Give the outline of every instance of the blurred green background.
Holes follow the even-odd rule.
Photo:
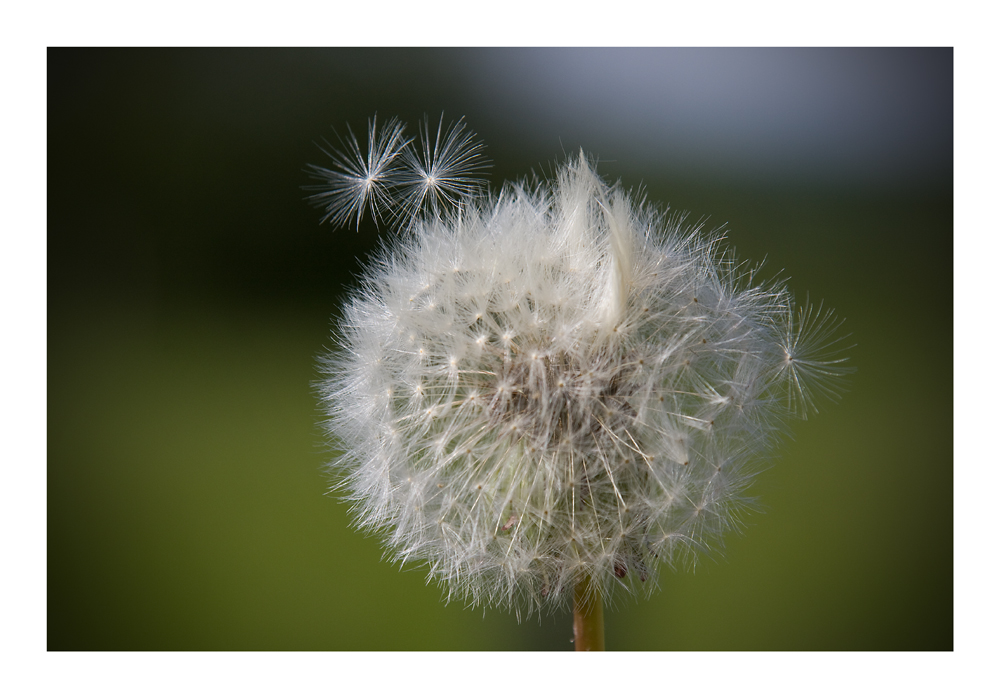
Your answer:
[[[739,254],[789,278],[798,298],[826,299],[845,319],[857,371],[843,400],[798,426],[752,489],[764,509],[718,553],[689,570],[665,570],[651,599],[619,599],[606,615],[608,648],[635,650],[947,650],[953,648],[952,269],[952,52],[948,50],[273,50],[49,49],[48,64],[48,643],[51,650],[570,650],[571,620],[567,613],[519,623],[506,611],[446,605],[420,569],[400,570],[384,561],[378,541],[353,531],[346,505],[327,493],[325,449],[312,384],[343,294],[378,240],[378,230],[332,231],[303,200],[306,163],[327,164],[315,145],[348,122],[360,133],[370,115],[399,116],[413,127],[424,114],[465,118],[488,146],[494,184],[540,171],[582,147],[601,159],[599,171],[714,226],[725,225]]]

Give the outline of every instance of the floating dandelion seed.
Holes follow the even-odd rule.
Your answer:
[[[847,371],[834,341],[839,324],[828,310],[797,309],[783,284],[757,282],[755,271],[719,250],[721,236],[654,208],[602,180],[582,153],[558,169],[555,179],[538,185],[506,184],[497,196],[480,195],[467,179],[443,185],[437,173],[458,174],[480,154],[471,134],[452,130],[441,140],[441,127],[432,149],[425,129],[423,157],[402,153],[406,186],[389,192],[396,210],[412,217],[363,276],[361,287],[346,304],[337,339],[343,347],[326,358],[321,388],[330,434],[344,453],[333,465],[361,528],[380,532],[397,561],[422,561],[451,597],[528,612],[568,605],[582,588],[596,598],[618,589],[650,591],[660,565],[707,549],[741,519],[747,485],[789,418],[814,407],[814,397],[835,397],[837,383]],[[370,134],[379,154],[399,149],[401,129],[390,121],[390,136]],[[356,198],[340,200],[334,221],[359,217],[364,205]]]
[[[789,384],[789,410],[804,420],[810,412],[818,413],[816,397],[837,400],[844,387],[844,376],[852,370],[844,367],[847,358],[842,356],[843,346],[837,333],[844,321],[835,316],[832,310],[824,310],[822,302],[816,308],[807,301],[805,306],[788,308],[789,315],[784,326],[785,333],[781,345],[785,358],[780,368]]]
[[[394,185],[399,163],[396,158],[409,143],[403,136],[404,126],[394,117],[379,131],[375,117],[369,123],[367,153],[363,153],[353,132],[348,126],[348,137],[339,139],[346,152],[324,148],[323,152],[331,158],[335,170],[313,165],[309,169],[313,177],[324,182],[320,185],[310,185],[305,188],[318,192],[307,198],[326,210],[323,222],[329,221],[336,227],[347,225],[353,218],[357,229],[367,206],[373,218],[380,219],[383,212],[394,207],[390,190]]]
[[[397,222],[410,222],[422,214],[437,216],[442,211],[458,208],[462,201],[475,195],[485,187],[486,180],[477,176],[489,167],[483,155],[483,146],[461,120],[445,129],[443,114],[432,141],[429,121],[425,118],[420,131],[420,150],[409,148],[402,153],[405,164],[396,180],[402,195]]]
[[[490,166],[483,154],[483,146],[467,128],[462,119],[444,129],[443,114],[432,140],[429,121],[425,120],[420,131],[420,149],[415,148],[412,139],[404,137],[405,125],[393,118],[379,130],[374,118],[369,123],[367,152],[363,153],[355,135],[348,126],[348,137],[339,139],[346,153],[327,147],[322,150],[333,162],[334,169],[313,165],[309,166],[309,173],[323,184],[309,185],[305,189],[316,192],[307,198],[327,211],[322,222],[330,221],[337,228],[353,221],[358,228],[367,209],[375,220],[387,219],[401,230],[407,228],[421,215],[434,216],[459,208],[464,201],[473,198],[483,190],[487,181],[479,176]]]

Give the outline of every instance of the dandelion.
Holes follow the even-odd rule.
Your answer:
[[[660,567],[711,549],[725,531],[738,527],[748,502],[745,491],[792,417],[814,409],[816,397],[834,397],[847,370],[839,350],[838,323],[830,311],[797,308],[783,284],[758,281],[759,272],[723,250],[719,233],[709,233],[602,180],[583,153],[561,166],[551,182],[505,184],[497,194],[481,193],[460,169],[476,165],[471,135],[461,134],[418,159],[404,153],[398,180],[433,188],[434,163],[451,163],[451,184],[437,204],[425,208],[412,190],[396,189],[394,206],[411,218],[369,267],[344,310],[337,337],[341,348],[326,358],[321,389],[331,436],[343,453],[332,466],[361,528],[381,533],[395,561],[421,561],[452,597],[527,613],[574,605],[577,649],[603,647],[601,602],[616,591],[650,592]],[[341,197],[335,221],[360,216],[368,199]],[[387,153],[402,142],[392,123],[390,137],[369,132],[377,153]]]

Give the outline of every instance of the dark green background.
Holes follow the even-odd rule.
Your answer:
[[[48,57],[48,644],[52,650],[365,649],[570,649],[570,620],[565,614],[519,623],[505,611],[448,605],[419,569],[402,571],[383,561],[379,542],[351,530],[346,505],[326,494],[325,451],[313,389],[317,356],[330,346],[331,321],[362,260],[377,246],[377,230],[333,231],[302,201],[306,163],[325,164],[315,144],[348,121],[359,131],[374,112],[414,123],[424,114],[464,115],[488,146],[495,184],[545,167],[581,147],[594,151],[578,124],[560,133],[558,116],[542,123],[517,99],[493,104],[460,50],[55,50]],[[797,427],[752,489],[765,511],[750,517],[747,533],[728,537],[726,550],[688,570],[665,570],[651,599],[620,599],[605,615],[611,649],[944,650],[953,648],[952,223],[951,118],[938,133],[948,156],[929,176],[874,179],[822,173],[752,176],[752,168],[688,168],[648,158],[631,167],[628,156],[644,145],[605,137],[615,123],[594,124],[605,176],[645,187],[650,198],[726,225],[739,253],[789,277],[798,297],[823,298],[847,319],[857,371],[843,400]],[[952,52],[890,52],[897,59],[946,77],[938,98],[950,118]],[[833,52],[830,63],[883,61],[886,52]],[[521,66],[525,53],[494,52],[498,62]]]

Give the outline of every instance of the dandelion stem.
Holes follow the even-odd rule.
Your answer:
[[[599,589],[591,584],[590,578],[586,576],[574,589],[574,642],[576,651],[605,651],[603,604]]]

